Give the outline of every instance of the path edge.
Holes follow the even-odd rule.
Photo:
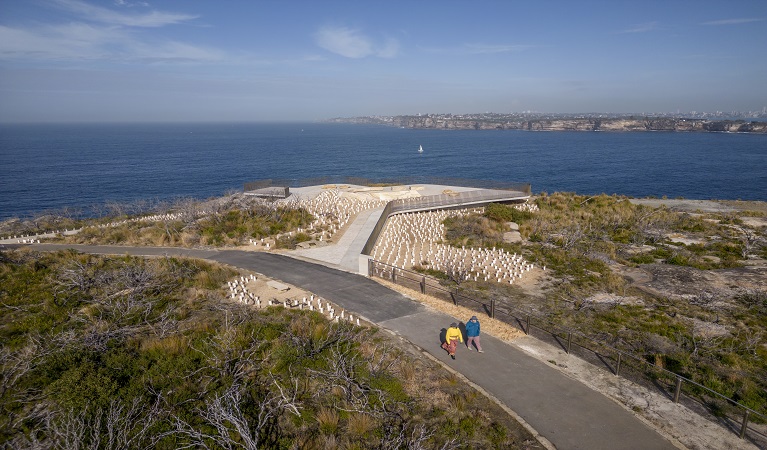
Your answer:
[[[416,349],[419,353],[442,367],[455,376],[459,378],[465,383],[475,389],[481,394],[499,406],[525,429],[532,434],[535,439],[548,450],[557,450],[557,447],[536,430],[517,413],[495,396],[467,378],[464,374],[455,370],[451,366],[440,360],[423,348],[409,340],[392,330],[378,324],[374,323],[374,326],[381,330],[386,332]]]

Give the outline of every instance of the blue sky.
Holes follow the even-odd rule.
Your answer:
[[[121,121],[260,121],[313,120],[336,117],[430,113],[518,112],[636,112],[760,110],[767,105],[767,0],[624,1],[366,1],[40,0],[0,0],[0,122]]]

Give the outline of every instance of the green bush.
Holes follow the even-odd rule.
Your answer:
[[[486,206],[485,209],[484,216],[498,222],[513,222],[521,224],[531,219],[533,215],[531,212],[518,209],[511,205],[491,203]]]
[[[668,259],[667,257],[666,262],[669,264],[681,266],[686,266],[690,265],[690,261],[689,258],[679,253],[671,255]]]
[[[66,369],[60,376],[47,387],[44,391],[57,405],[64,409],[85,410],[85,407],[107,409],[110,401],[116,394],[119,387],[116,381],[111,378],[107,367],[98,364],[98,362],[90,361]]]
[[[630,258],[630,262],[631,261],[638,264],[650,264],[655,262],[655,257],[651,254],[646,253],[642,253],[642,254],[635,255]]]
[[[419,265],[413,266],[413,270],[419,273],[441,280],[448,280],[449,278],[445,272],[433,269],[423,267]]]
[[[636,234],[634,230],[627,228],[617,228],[610,231],[610,236],[611,240],[618,243],[627,244],[631,243]]]
[[[502,241],[504,229],[504,224],[493,221],[485,217],[473,215],[468,216],[450,217],[444,220],[443,223],[446,229],[445,235],[445,239],[448,244],[459,247],[462,246],[472,246],[476,247],[491,246]]]
[[[303,233],[298,233],[288,236],[289,235],[284,235],[277,239],[275,244],[275,248],[294,249],[297,247],[299,243],[310,241],[311,239],[308,234],[301,232]]]

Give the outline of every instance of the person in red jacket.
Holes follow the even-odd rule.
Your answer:
[[[447,330],[445,338],[445,342],[442,344],[442,348],[446,350],[454,361],[455,358],[455,354],[458,342],[463,343],[463,338],[461,330],[458,327],[456,323],[451,323],[450,327]]]

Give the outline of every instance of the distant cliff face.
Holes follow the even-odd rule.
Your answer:
[[[700,119],[656,118],[625,118],[593,119],[587,118],[522,120],[515,121],[475,120],[435,116],[398,116],[393,124],[407,128],[449,129],[502,130],[518,129],[533,131],[611,131],[615,132],[644,131],[714,132],[767,133],[767,122],[723,121],[708,121]]]
[[[594,131],[599,129],[599,121],[592,119],[559,119],[557,120],[542,120],[528,121],[526,129],[534,131]]]
[[[455,129],[474,129],[478,130],[501,129],[522,129],[524,122],[510,122],[477,120],[453,119],[424,116],[426,117],[401,116],[400,122],[400,126],[407,128]]]

